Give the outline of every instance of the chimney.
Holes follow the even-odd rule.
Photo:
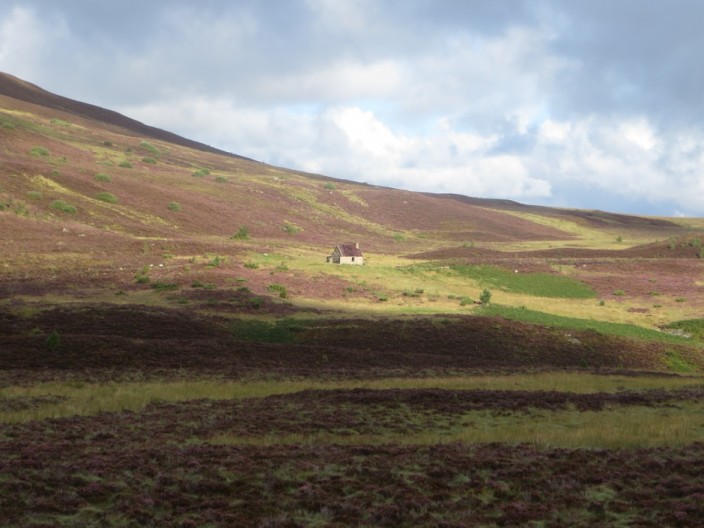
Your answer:
[[[358,242],[357,242],[354,244],[356,249],[360,249],[358,248],[360,247]]]

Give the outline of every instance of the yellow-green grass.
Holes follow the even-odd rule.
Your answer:
[[[458,442],[469,443],[491,443],[496,442],[512,444],[527,443],[546,448],[641,448],[665,446],[681,446],[704,440],[704,423],[701,418],[704,411],[704,402],[679,402],[676,406],[655,408],[634,406],[624,407],[613,407],[600,411],[579,411],[572,409],[560,411],[538,411],[530,414],[516,413],[505,415],[494,415],[489,411],[475,411],[466,413],[457,421],[467,425],[448,430],[426,430],[420,433],[345,435],[333,435],[323,431],[311,434],[268,435],[245,437],[223,434],[212,437],[207,441],[219,445],[314,445],[318,444],[361,445],[397,444],[402,445],[433,445]]]
[[[637,230],[624,226],[622,230],[617,227],[605,229],[592,228],[585,225],[562,218],[514,211],[501,211],[504,213],[560,230],[574,237],[568,240],[534,241],[507,243],[503,242],[498,245],[496,249],[517,251],[559,248],[612,249],[623,249],[655,241],[657,237],[645,230]],[[492,247],[496,244],[487,244]]]
[[[221,399],[259,398],[277,394],[286,394],[308,389],[351,389],[356,388],[389,389],[437,388],[458,390],[481,389],[506,390],[551,390],[577,393],[608,392],[661,388],[672,389],[704,385],[704,376],[636,376],[604,375],[558,372],[509,375],[407,378],[386,378],[367,380],[350,380],[332,381],[301,379],[293,380],[230,381],[213,379],[200,380],[88,383],[71,381],[39,383],[32,385],[0,388],[0,399],[19,397],[60,396],[68,399],[57,403],[45,404],[26,410],[0,412],[0,424],[79,415],[91,415],[108,411],[137,411],[153,401],[181,401],[204,398]]]

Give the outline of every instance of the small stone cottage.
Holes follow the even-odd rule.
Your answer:
[[[331,255],[327,257],[327,263],[343,264],[362,265],[364,262],[364,257],[362,252],[358,243],[353,244],[340,244],[335,247]]]

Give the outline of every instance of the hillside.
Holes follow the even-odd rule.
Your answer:
[[[331,313],[348,315],[473,314],[482,289],[491,288],[496,303],[564,316],[608,321],[652,328],[696,316],[704,305],[701,276],[702,223],[695,219],[655,219],[597,211],[579,211],[526,205],[510,201],[413,192],[363,184],[276,167],[212,148],[138,122],[118,113],[55,95],[9,75],[0,74],[0,265],[0,293],[7,303],[70,301],[185,306],[200,312],[267,317]],[[325,264],[324,258],[340,242],[361,242],[368,265],[345,269]]]

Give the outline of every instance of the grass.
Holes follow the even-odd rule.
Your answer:
[[[48,157],[50,154],[49,150],[47,148],[39,146],[35,146],[30,149],[30,154],[34,156]]]
[[[480,266],[454,265],[449,268],[461,276],[470,278],[483,286],[490,287],[508,292],[524,294],[539,297],[579,299],[592,298],[597,295],[589,286],[577,280],[567,276],[545,273],[518,273],[492,266]]]
[[[97,173],[95,176],[95,180],[101,182],[111,182],[111,178],[110,175],[103,173]]]
[[[153,157],[143,157],[142,160],[143,163],[150,164],[157,164],[157,160]]]
[[[479,389],[547,391],[552,390],[578,393],[615,392],[622,390],[673,389],[702,385],[704,380],[702,376],[639,377],[553,372],[511,375],[405,378],[386,378],[382,379],[329,381],[305,379],[236,381],[212,380],[157,381],[89,383],[77,381],[51,382],[0,388],[0,398],[52,396],[62,397],[66,400],[19,411],[0,412],[0,423],[12,423],[79,415],[94,415],[101,412],[124,411],[137,411],[153,401],[181,401],[204,398],[221,399],[259,398],[277,394],[286,394],[309,389],[348,389],[359,388],[382,389],[435,388],[462,390]],[[272,324],[264,325],[246,324],[247,332],[255,336],[267,335],[272,337]],[[288,342],[289,337],[279,338],[278,342]],[[241,321],[233,324],[234,329]]]
[[[685,338],[659,331],[639,326],[591,319],[584,319],[561,316],[519,307],[512,307],[492,304],[481,307],[475,312],[479,315],[503,317],[507,319],[554,327],[578,330],[592,330],[604,334],[622,337],[633,338],[671,343],[683,344],[688,342]]]
[[[167,207],[170,211],[172,211],[176,212],[181,211],[182,208],[180,203],[176,202],[170,202]]]
[[[158,158],[161,154],[161,152],[156,146],[144,140],[140,142],[140,147],[145,150],[146,150]]]
[[[118,198],[114,195],[108,192],[100,192],[96,194],[96,199],[97,199],[104,202],[114,204],[118,203]]]
[[[71,205],[66,202],[62,200],[56,200],[52,202],[50,207],[55,210],[71,214],[75,214],[77,210],[75,206]]]
[[[704,319],[690,319],[670,323],[664,328],[675,330],[679,330],[689,335],[694,339],[699,341],[704,342]]]
[[[430,429],[416,434],[386,434],[334,435],[323,431],[312,434],[266,435],[243,438],[224,434],[211,438],[210,443],[221,445],[330,445],[381,445],[388,444],[411,445],[436,445],[446,443],[499,443],[513,444],[526,443],[545,448],[646,448],[664,446],[681,446],[701,440],[701,425],[693,418],[700,415],[704,408],[700,402],[686,402],[670,408],[634,407],[618,407],[597,411],[582,411],[570,410],[551,412],[516,413],[497,415],[489,411],[476,411],[465,413],[461,421],[470,425],[457,427],[452,431]]]

